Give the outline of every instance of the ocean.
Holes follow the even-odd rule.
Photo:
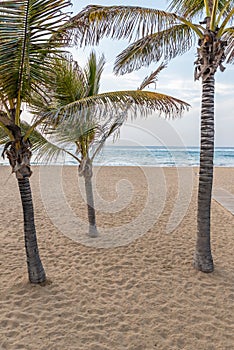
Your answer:
[[[122,146],[115,147],[107,146],[97,158],[94,165],[121,166],[147,166],[170,167],[194,167],[199,165],[199,153],[200,151],[198,147],[167,147],[169,148],[158,146],[134,146],[126,147]],[[234,147],[221,147],[215,149],[214,166],[234,167]]]
[[[181,147],[168,147],[168,148],[160,146],[105,146],[95,159],[94,165],[98,166],[145,166],[168,167],[195,167],[199,165],[199,147],[189,147],[185,148]],[[222,167],[234,167],[234,147],[217,147],[215,150],[214,165]],[[65,159],[61,159],[55,164],[77,165],[76,160],[69,156],[66,156]],[[0,165],[4,165],[8,164],[8,161],[1,158]],[[35,155],[32,159],[31,165],[38,164],[35,160]]]
[[[186,148],[180,147],[172,147],[168,148],[159,146],[105,146],[95,159],[94,165],[105,166],[146,166],[169,167],[194,167],[199,165],[199,147],[190,147]],[[223,148],[215,148],[214,165],[224,167],[234,167],[234,147]],[[64,163],[68,165],[75,165],[78,163],[72,157],[66,156]]]

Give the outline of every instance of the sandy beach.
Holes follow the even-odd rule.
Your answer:
[[[31,178],[39,249],[48,280],[45,286],[32,285],[28,283],[24,247],[22,211],[17,183],[9,167],[0,167],[0,196],[1,200],[0,231],[0,350],[7,350],[173,350],[177,349],[196,350],[233,350],[234,339],[234,216],[212,199],[212,248],[216,271],[210,275],[193,270],[192,263],[196,234],[196,203],[198,178],[197,169],[114,167],[95,168],[94,179],[95,200],[97,207],[97,222],[100,234],[96,241],[86,236],[86,206],[84,198],[83,180],[78,177],[76,167],[61,167],[33,167],[33,174]],[[234,195],[234,168],[215,168],[214,188],[224,188]]]

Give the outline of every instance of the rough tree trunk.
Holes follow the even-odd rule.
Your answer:
[[[212,272],[214,268],[213,260],[211,252],[210,235],[210,215],[212,191],[213,177],[214,140],[214,93],[215,81],[214,77],[218,67],[222,72],[226,69],[222,64],[225,59],[225,49],[227,42],[222,40],[217,36],[219,28],[216,28],[213,32],[210,28],[211,22],[211,17],[206,17],[203,23],[206,24],[206,30],[204,33],[204,37],[199,39],[198,58],[195,62],[195,80],[202,78],[202,95],[201,118],[201,135],[200,158],[200,169],[199,178],[198,201],[197,226],[197,239],[194,257],[194,267],[203,272]]]
[[[96,218],[94,204],[93,192],[92,183],[92,177],[93,173],[92,168],[92,163],[91,158],[87,157],[82,159],[82,161],[79,166],[79,175],[84,177],[85,181],[85,186],[87,205],[88,216],[89,226],[89,230],[88,234],[89,236],[94,238],[98,236],[98,231],[96,225]]]
[[[199,270],[205,272],[212,272],[214,268],[211,251],[210,238],[210,212],[212,191],[213,175],[214,142],[214,87],[215,83],[214,76],[212,73],[209,78],[203,79],[202,84],[203,89],[202,94],[201,125],[201,135],[200,158],[200,168],[199,179],[198,200],[197,227],[197,237],[196,248],[194,256],[194,267]]]
[[[46,278],[45,272],[42,264],[40,258],[37,243],[36,233],[34,221],[34,214],[31,190],[29,179],[32,173],[30,166],[31,152],[30,150],[31,144],[29,140],[24,140],[21,131],[20,127],[12,123],[6,127],[11,131],[15,141],[9,141],[5,146],[2,154],[3,158],[6,154],[12,168],[12,172],[15,173],[17,179],[21,197],[24,219],[24,229],[25,243],[29,281],[32,283],[40,283],[45,282]],[[12,112],[14,118],[14,109]]]
[[[25,245],[26,251],[29,280],[32,283],[40,283],[45,282],[46,278],[45,272],[42,264],[40,258],[37,244],[37,240],[35,227],[34,220],[34,214],[32,198],[30,183],[28,176],[22,179],[18,179],[17,178],[21,197],[24,219],[24,227]]]
[[[94,204],[93,192],[92,183],[92,176],[85,176],[85,186],[86,194],[87,206],[89,225],[89,233],[88,233],[90,237],[96,237],[98,236],[98,232],[96,226],[96,218]]]

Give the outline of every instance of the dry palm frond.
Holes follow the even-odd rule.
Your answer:
[[[168,8],[169,11],[175,12],[180,15],[184,17],[192,19],[202,15],[205,17],[206,15],[204,12],[204,0],[172,0],[169,5]],[[225,9],[223,15],[226,16],[227,12],[232,6],[233,0],[229,1],[223,0],[219,0],[218,3],[218,8],[219,12],[223,11],[223,9]],[[212,12],[213,2],[212,0],[208,1],[208,6],[210,13]]]
[[[126,120],[127,112],[128,114],[128,110],[126,107],[126,110],[119,113],[116,117],[109,120],[102,125],[97,131],[96,135],[96,139],[94,145],[93,155],[92,155],[91,159],[92,161],[95,157],[100,151],[104,145],[107,139],[111,136],[113,136],[113,140],[115,141],[120,135],[120,129],[123,124]]]
[[[226,61],[228,62],[226,63],[233,64],[234,62],[234,27],[226,29],[226,30],[223,36],[222,35],[222,40],[227,41],[227,46],[225,50],[225,56],[227,57]]]
[[[69,32],[76,44],[95,45],[99,43],[100,39],[105,36],[116,39],[127,38],[130,40],[153,34],[153,33],[169,26],[176,20],[176,15],[160,10],[146,8],[126,6],[114,6],[106,7],[104,6],[90,5],[69,21],[69,24],[64,27],[65,31]]]
[[[152,62],[158,62],[162,57],[166,60],[169,60],[188,51],[193,45],[195,41],[195,37],[194,33],[190,27],[184,24],[179,24],[168,29],[143,38],[137,41],[130,45],[123,51],[117,56],[114,69],[115,73],[118,74],[118,73],[123,74],[131,72],[134,70],[139,69],[143,66],[148,66]]]
[[[174,118],[180,115],[184,110],[188,109],[189,105],[183,101],[167,95],[154,92],[137,90],[131,90],[129,91],[117,91],[99,94],[95,96],[85,98],[62,107],[55,113],[51,112],[48,116],[53,123],[68,121],[72,124],[78,123],[80,119],[84,123],[97,120],[97,122],[100,120],[111,119],[112,115],[118,114],[121,110],[125,110],[127,106],[131,114],[136,116],[136,111],[138,110],[144,115],[152,111],[156,111],[168,118]]]
[[[145,78],[138,89],[141,90],[142,90],[148,86],[154,83],[156,88],[156,83],[158,79],[158,76],[161,71],[167,67],[167,64],[163,62],[164,63],[161,63],[159,67],[148,76],[146,77]]]

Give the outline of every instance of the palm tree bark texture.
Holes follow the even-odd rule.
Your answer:
[[[45,281],[46,277],[44,269],[40,259],[37,242],[36,232],[34,220],[34,211],[32,199],[31,189],[29,179],[30,178],[26,177],[18,180],[18,184],[20,192],[23,210],[24,222],[25,247],[26,251],[27,261],[29,280],[32,283],[41,283]]]
[[[212,272],[214,268],[213,260],[211,252],[210,233],[210,226],[211,204],[213,176],[214,142],[214,114],[215,74],[218,66],[222,72],[225,69],[222,64],[225,59],[224,50],[227,43],[221,40],[217,37],[217,31],[210,31],[210,17],[207,17],[204,21],[207,29],[204,35],[203,39],[199,39],[198,58],[195,63],[196,64],[195,73],[195,80],[202,78],[202,93],[201,116],[200,170],[199,175],[198,203],[197,224],[197,239],[194,256],[194,267],[199,270],[205,272]]]
[[[95,212],[94,201],[92,183],[92,178],[93,174],[92,167],[92,162],[90,158],[84,159],[83,159],[79,167],[79,175],[84,177],[85,183],[85,187],[87,204],[87,208],[89,225],[89,230],[88,234],[89,236],[94,238],[98,236],[98,231],[96,225],[96,217]]]
[[[212,190],[213,176],[214,139],[214,76],[213,74],[208,78],[202,81],[202,89],[201,126],[201,135],[200,158],[200,168],[199,179],[198,200],[197,227],[197,240],[194,258],[194,266],[195,268],[204,272],[213,272],[213,259],[211,254],[210,237],[210,212]]]
[[[52,64],[62,51],[66,44],[60,34],[60,30],[70,17],[68,8],[71,4],[70,0],[37,1],[33,0],[9,0],[0,2],[0,11],[1,15],[0,36],[1,40],[0,53],[0,129],[4,136],[6,144],[3,153],[7,155],[11,166],[19,184],[25,222],[25,243],[27,258],[29,278],[31,283],[40,283],[45,281],[46,277],[38,252],[31,192],[29,179],[31,175],[30,162],[32,146],[29,139],[34,129],[44,120],[44,116],[37,116],[23,136],[21,113],[24,105],[31,108],[35,94],[43,92],[53,79],[51,69]],[[55,37],[57,30],[59,34]]]
[[[30,166],[30,161],[32,153],[30,152],[31,145],[30,141],[24,139],[21,133],[21,128],[13,124],[6,126],[12,133],[14,137],[14,141],[9,141],[5,146],[2,155],[6,154],[12,168],[12,172],[15,173],[18,182],[23,210],[24,222],[24,229],[25,245],[27,262],[29,281],[32,283],[42,283],[46,281],[46,275],[39,255],[34,218],[34,213],[31,189],[29,179],[32,173]]]

